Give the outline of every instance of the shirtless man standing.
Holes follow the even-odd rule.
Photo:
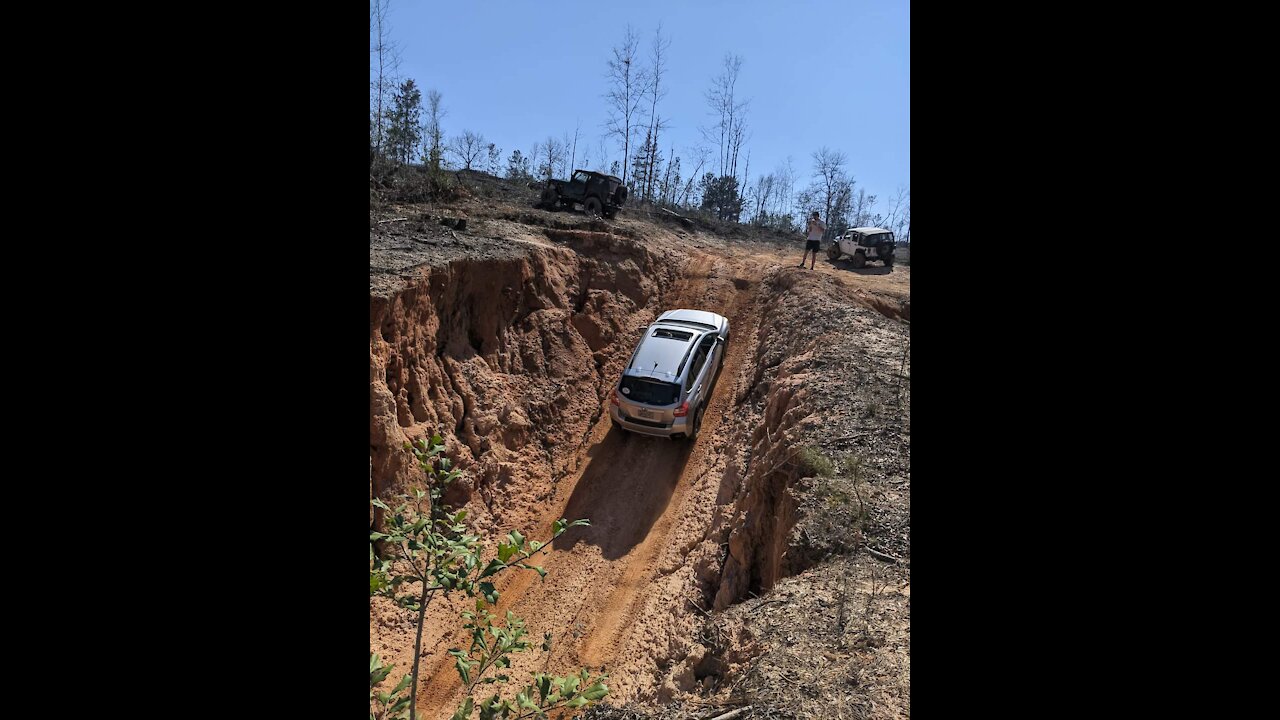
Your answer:
[[[810,270],[814,269],[814,265],[816,262],[816,257],[820,248],[820,244],[826,229],[825,225],[820,219],[819,211],[814,210],[807,224],[808,238],[806,244],[805,252],[798,267],[803,267],[806,258],[811,251],[813,254],[810,264]]]

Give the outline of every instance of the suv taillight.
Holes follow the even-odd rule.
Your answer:
[[[680,407],[676,409],[673,413],[675,417],[685,417],[688,415],[689,407],[686,400]]]

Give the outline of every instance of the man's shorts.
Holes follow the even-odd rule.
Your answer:
[[[807,240],[805,250],[807,251],[805,252],[812,251],[816,252],[820,250],[820,241],[816,240]]]

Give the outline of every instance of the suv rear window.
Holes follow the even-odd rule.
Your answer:
[[[680,386],[664,382],[633,377],[625,375],[621,382],[624,398],[643,404],[663,406],[674,404],[680,395]]]
[[[692,338],[692,333],[688,332],[684,332],[667,328],[656,328],[651,337],[674,339],[687,342]]]

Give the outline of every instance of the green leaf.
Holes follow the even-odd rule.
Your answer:
[[[391,509],[388,505],[378,498],[371,499],[371,504],[382,509],[390,511]]]
[[[481,582],[479,585],[481,593],[488,602],[495,604],[498,602],[499,594],[494,585],[488,582]]]
[[[510,532],[516,546],[523,546],[525,542],[524,536],[518,531],[514,531]]]
[[[588,702],[587,698],[583,696],[578,696],[566,703],[566,707],[574,709],[581,707]]]
[[[602,683],[597,682],[583,692],[581,696],[591,701],[597,701],[608,695],[608,687]]]
[[[515,554],[517,548],[513,545],[504,543],[500,543],[498,547],[498,560],[504,564]]]
[[[546,571],[543,567],[530,565],[525,563],[520,563],[515,566],[517,567],[529,570],[533,570],[539,573],[540,577],[545,578],[546,574]]]
[[[411,674],[406,674],[402,679],[395,687],[392,691],[393,694],[399,692],[409,686],[412,680]]]
[[[463,657],[457,657],[455,665],[464,685],[470,685],[470,663],[466,661]]]
[[[472,713],[474,705],[472,697],[467,697],[463,705],[459,707],[453,716],[453,720],[468,720]]]

